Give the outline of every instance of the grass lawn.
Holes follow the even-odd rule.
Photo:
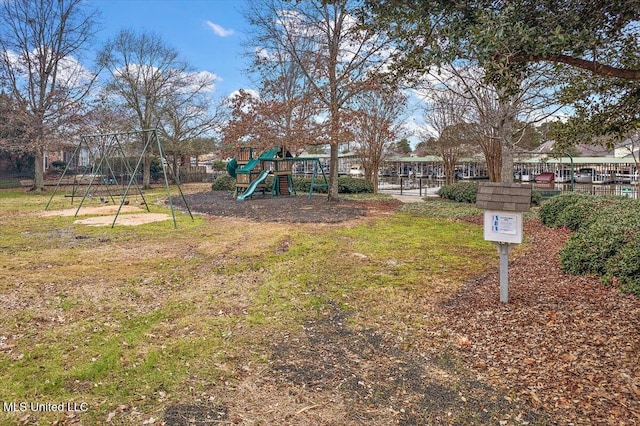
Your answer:
[[[0,195],[0,369],[0,424],[28,423],[51,424],[160,424],[168,418],[205,417],[224,423],[257,424],[357,424],[359,419],[368,424],[410,423],[412,418],[435,421],[446,415],[451,422],[482,424],[473,410],[432,409],[433,416],[410,405],[417,387],[393,385],[406,392],[404,399],[385,388],[372,386],[364,393],[381,361],[372,352],[386,350],[384,359],[403,372],[413,366],[421,380],[436,383],[453,399],[471,385],[464,369],[446,349],[447,335],[436,307],[458,290],[466,279],[483,273],[497,262],[495,247],[483,240],[481,225],[442,218],[456,216],[456,208],[449,204],[366,219],[346,225],[255,223],[249,221],[178,213],[176,230],[169,221],[132,226],[94,227],[74,223],[77,217],[42,216],[50,195],[30,194],[20,190],[1,190]],[[296,379],[294,366],[305,366],[315,354],[324,354],[341,366],[350,359],[366,372],[350,389],[348,379],[324,369],[320,377]],[[309,351],[315,335],[335,345],[337,334],[361,345],[348,351],[346,346],[326,351]],[[169,212],[168,208],[155,202],[166,195],[161,189],[145,194],[152,212]],[[502,407],[495,405],[484,411],[487,419],[500,419]],[[57,195],[51,209],[71,208],[69,200]],[[44,408],[19,410],[19,403],[39,403]],[[65,412],[54,411],[63,402]]]

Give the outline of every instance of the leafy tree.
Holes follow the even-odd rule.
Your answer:
[[[4,137],[0,142],[5,149],[22,152],[34,157],[34,191],[44,190],[44,154],[77,132],[86,112],[85,102],[96,76],[82,66],[80,62],[92,38],[95,27],[96,12],[87,9],[84,0],[6,0],[0,3],[0,83],[13,100],[10,117],[4,124],[21,129],[20,133],[3,132]]]
[[[412,151],[409,140],[405,138],[402,138],[395,143],[394,150],[400,154],[403,155],[407,155],[411,153]]]
[[[484,67],[498,72],[513,63],[551,62],[564,64],[604,76],[640,81],[640,70],[636,61],[628,59],[638,57],[637,47],[640,35],[636,26],[640,18],[640,0],[604,0],[595,5],[591,0],[521,0],[509,1],[475,0],[461,1],[439,0],[370,0],[366,2],[376,19],[376,24],[391,32],[400,44],[398,58],[415,69],[458,58],[475,58]]]
[[[640,127],[640,81],[617,78],[605,78],[591,74],[583,70],[566,70],[564,74],[565,85],[561,93],[561,99],[568,104],[572,104],[575,112],[569,119],[564,134],[558,135],[560,143],[567,145],[572,143],[576,140],[585,140],[589,144],[595,137],[597,141],[607,136],[609,146],[626,137]]]
[[[595,3],[590,0],[526,0],[504,1],[477,0],[461,1],[439,0],[367,0],[368,10],[375,17],[372,26],[387,31],[398,43],[395,70],[398,75],[416,77],[432,66],[464,59],[472,59],[486,71],[485,83],[491,83],[504,96],[510,96],[523,78],[528,78],[531,64],[544,62],[557,65],[552,69],[554,76],[566,75],[566,89],[563,93],[562,102],[576,104],[577,112],[574,134],[587,132],[594,134],[623,133],[638,127],[638,108],[640,73],[640,28],[637,24],[640,19],[640,0],[606,0]]]

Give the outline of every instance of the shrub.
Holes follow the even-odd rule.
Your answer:
[[[51,163],[51,164],[54,169],[62,171],[63,170],[67,167],[67,163],[63,161],[59,160],[56,160]]]
[[[310,190],[311,182],[311,178],[301,177],[293,177],[293,185],[296,193],[308,193]],[[314,188],[314,192],[326,193],[327,192],[325,188]],[[316,183],[321,183],[323,179],[316,179]]]
[[[338,177],[338,193],[348,194],[373,193],[373,184],[365,179],[349,177]]]
[[[538,213],[542,223],[546,226],[551,227],[560,227],[565,225],[559,219],[562,213],[581,199],[589,195],[578,193],[572,193],[561,194],[548,200],[543,203]]]
[[[617,199],[598,200],[604,205],[592,204],[593,208],[586,223],[577,228],[560,253],[560,260],[562,269],[569,273],[577,275],[584,274],[595,274],[601,276],[605,282],[617,282],[624,290],[636,292],[640,290],[640,269],[638,265],[640,224],[640,202],[635,200]]]
[[[437,193],[440,197],[459,202],[472,203],[472,204],[476,202],[479,184],[475,182],[455,182],[457,183],[442,186]],[[531,205],[539,205],[541,201],[542,197],[540,193],[536,191],[532,191],[531,200]]]
[[[606,283],[619,285],[622,290],[640,295],[640,261],[640,233],[637,229],[625,242],[622,248],[613,256],[607,261],[606,268],[607,271],[604,279]]]
[[[533,190],[532,193],[531,200],[531,204],[537,206],[539,206],[541,203],[543,198],[542,197],[542,193],[541,195],[540,191]]]
[[[474,182],[458,182],[456,183],[442,186],[437,193],[440,197],[459,202],[474,203],[476,202],[478,188],[478,184]]]
[[[558,227],[565,226],[572,230],[577,230],[582,227],[588,226],[595,217],[595,214],[605,208],[620,201],[620,199],[615,197],[607,197],[576,193],[569,193],[560,195],[544,203],[540,209],[539,216],[543,224],[550,227]]]
[[[369,182],[363,179],[348,177],[338,177],[338,192],[345,194],[373,193],[373,185]],[[304,178],[293,178],[294,187],[297,193],[307,193],[310,191],[311,183],[311,178],[304,177]],[[327,193],[327,188],[314,188],[314,192],[323,193]],[[322,179],[316,178],[316,183],[321,183]]]
[[[228,175],[221,175],[213,181],[212,186],[212,190],[216,191],[220,190],[229,191],[233,191],[235,188],[235,184],[236,180],[232,177]]]

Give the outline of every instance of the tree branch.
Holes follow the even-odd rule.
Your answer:
[[[559,55],[546,55],[542,56],[530,55],[517,55],[508,57],[510,62],[547,62],[560,63],[589,71],[596,75],[607,77],[614,77],[629,80],[640,80],[640,70],[620,68],[600,63],[595,61],[558,54]]]

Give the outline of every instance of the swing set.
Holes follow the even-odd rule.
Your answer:
[[[123,207],[129,204],[132,188],[135,188],[135,204],[146,207],[147,213],[150,211],[140,185],[142,181],[141,173],[143,160],[154,144],[159,154],[161,167],[173,220],[174,228],[177,228],[174,206],[172,201],[167,170],[170,172],[188,212],[193,221],[193,216],[180,186],[179,178],[165,160],[157,129],[147,130],[101,134],[83,135],[66,165],[45,208],[47,210],[65,178],[67,182],[73,177],[73,185],[71,194],[66,194],[73,204],[75,198],[80,198],[80,203],[74,215],[76,218],[86,200],[99,198],[101,204],[111,203],[119,206],[111,225],[113,229]],[[131,160],[135,160],[134,167]]]

